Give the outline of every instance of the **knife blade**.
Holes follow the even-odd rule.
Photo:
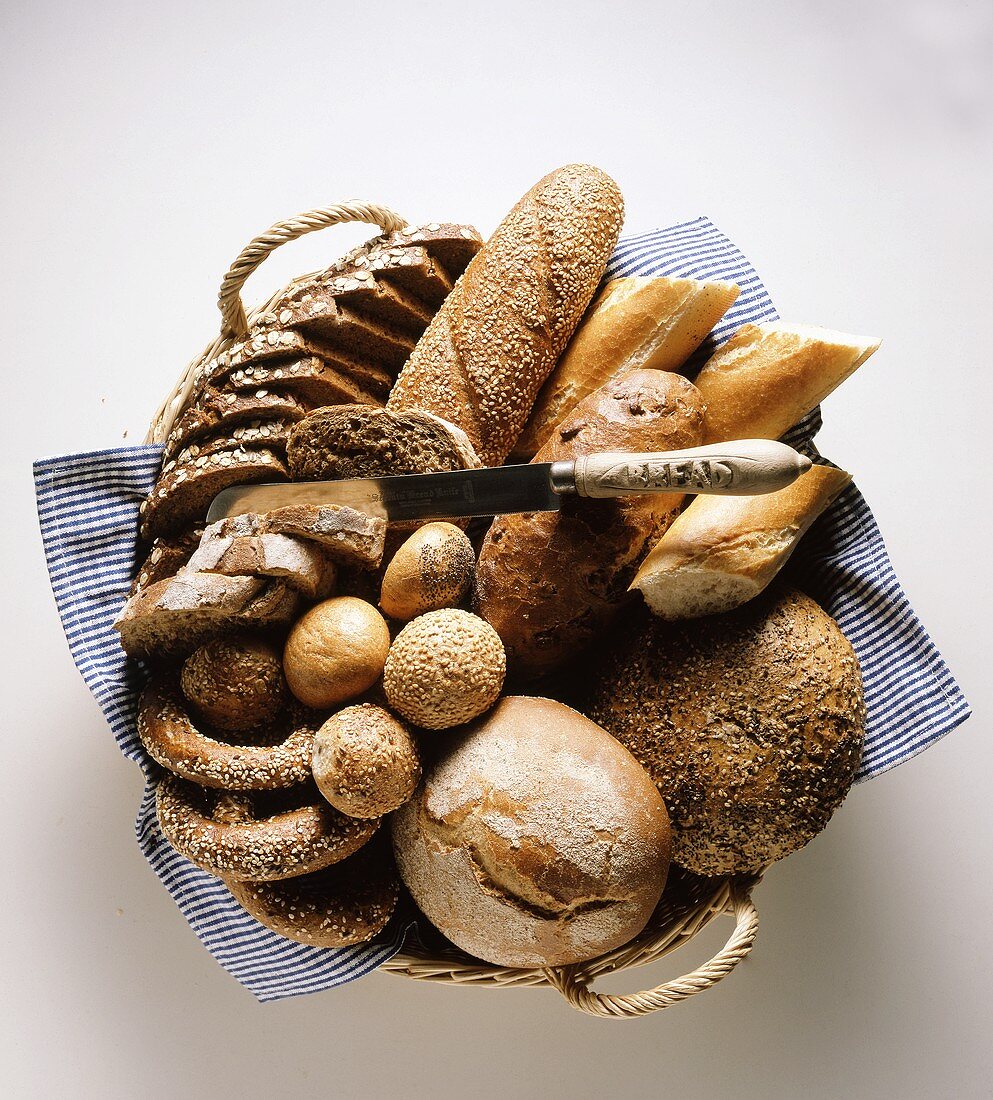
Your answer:
[[[557,510],[565,496],[612,497],[649,493],[752,495],[783,489],[812,465],[809,459],[782,443],[765,440],[742,440],[679,451],[647,453],[606,452],[567,461],[335,481],[237,485],[221,491],[214,499],[207,514],[208,523],[247,512],[267,512],[292,505],[343,505],[390,521],[429,520]]]

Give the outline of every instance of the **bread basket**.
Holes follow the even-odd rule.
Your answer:
[[[583,964],[551,969],[520,969],[491,966],[463,953],[436,934],[420,935],[414,926],[409,930],[401,950],[381,964],[383,970],[418,980],[482,986],[553,986],[578,1010],[605,1018],[632,1018],[665,1008],[712,986],[732,971],[750,951],[758,929],[758,915],[750,896],[757,877],[700,878],[675,872],[647,928],[631,943]],[[219,336],[189,365],[155,413],[145,442],[162,445],[189,399],[198,365],[223,352],[246,335],[254,317],[270,309],[277,296],[251,313],[246,312],[240,295],[245,282],[271,252],[281,245],[320,229],[349,222],[368,223],[387,233],[404,227],[407,221],[382,205],[352,201],[311,211],[276,225],[252,240],[237,257],[222,280],[217,302],[223,319]],[[654,962],[688,942],[717,917],[730,916],[735,925],[725,945],[713,958],[688,974],[658,986],[623,996],[598,993],[590,988],[596,977]]]

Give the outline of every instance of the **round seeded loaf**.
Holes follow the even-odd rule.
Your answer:
[[[824,827],[851,787],[861,755],[865,715],[860,672],[855,654],[835,622],[808,597],[794,591],[768,592],[731,614],[672,625],[647,615],[639,629],[629,630],[602,664],[589,713],[646,767],[665,800],[673,825],[675,863],[703,876],[756,871],[803,846]]]

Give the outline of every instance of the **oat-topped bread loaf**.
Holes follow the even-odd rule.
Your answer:
[[[439,417],[419,410],[393,411],[358,405],[343,405],[319,409],[300,422],[291,433],[287,452],[292,478],[300,480],[336,480],[424,472],[446,471],[478,467],[480,462],[471,444],[462,431]]]
[[[481,615],[497,630],[507,650],[509,670],[527,678],[551,671],[574,657],[606,627],[627,600],[627,588],[643,556],[675,516],[683,497],[679,493],[596,500],[564,500],[561,511],[496,517],[484,541],[477,566],[478,607]],[[651,370],[637,370],[622,373],[579,403],[535,457],[535,461],[561,461],[600,451],[659,451],[696,447],[702,440],[704,407],[696,388],[680,375]]]
[[[770,591],[730,614],[678,624],[665,623],[646,613],[642,624],[626,633],[600,664],[590,715],[631,751],[649,772],[666,802],[674,832],[673,862],[705,876],[757,871],[801,847],[823,828],[852,785],[862,752],[865,714],[859,665],[851,646],[834,621],[810,599],[796,591]]]
[[[561,168],[540,180],[515,206],[475,258],[426,331],[400,375],[387,403],[392,411],[422,409],[446,418],[464,430],[485,465],[498,465],[507,457],[529,414],[535,396],[573,332],[596,289],[618,237],[623,217],[623,200],[613,180],[594,166],[575,164]]]

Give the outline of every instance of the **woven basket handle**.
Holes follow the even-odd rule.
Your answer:
[[[313,231],[347,222],[362,222],[380,226],[384,232],[392,232],[407,225],[405,220],[385,206],[353,200],[307,212],[287,221],[277,223],[264,233],[256,237],[243,249],[224,276],[218,297],[218,303],[222,316],[221,335],[190,363],[158,409],[146,435],[146,443],[163,443],[190,396],[198,367],[248,332],[248,322],[241,295],[244,283],[270,253],[280,246]]]
[[[222,316],[221,339],[238,339],[248,332],[247,316],[241,298],[241,289],[248,278],[272,251],[284,244],[316,230],[347,222],[363,222],[379,226],[387,233],[401,228],[407,224],[405,220],[385,206],[357,201],[347,201],[333,206],[312,210],[287,221],[277,223],[264,233],[254,238],[242,251],[232,264],[223,279],[218,297],[218,305]]]
[[[649,990],[619,996],[596,993],[589,988],[589,977],[583,973],[582,964],[546,970],[547,978],[575,1008],[595,1016],[618,1019],[638,1017],[664,1009],[714,985],[732,971],[751,950],[758,928],[758,914],[747,887],[732,887],[725,912],[734,913],[735,928],[723,949],[703,966],[689,974]]]

